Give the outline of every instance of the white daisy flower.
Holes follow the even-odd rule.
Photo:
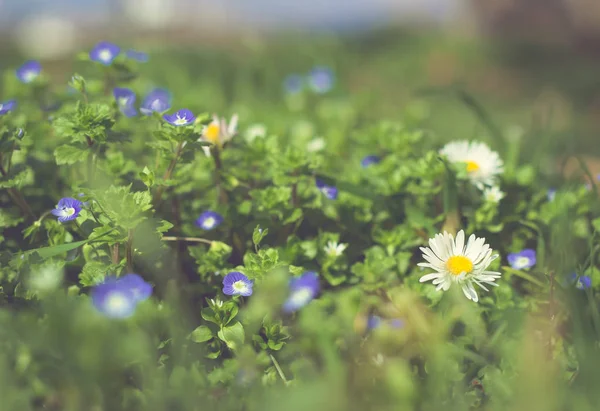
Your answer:
[[[325,139],[322,137],[317,137],[310,141],[307,145],[307,151],[310,152],[316,152],[321,151],[325,148],[326,144]]]
[[[498,154],[490,149],[486,144],[479,142],[470,142],[465,140],[463,141],[451,142],[446,145],[440,150],[440,154],[446,156],[449,161],[453,163],[461,163],[465,164],[469,179],[475,186],[481,190],[486,186],[494,186],[496,181],[497,176],[503,172],[503,163]]]
[[[490,291],[484,285],[498,286],[494,281],[502,274],[492,271],[485,271],[491,262],[497,258],[497,254],[492,255],[492,249],[485,242],[485,238],[478,238],[474,235],[470,236],[466,245],[464,231],[460,230],[455,238],[446,232],[437,235],[429,241],[429,247],[421,247],[420,249],[423,253],[423,258],[428,262],[417,265],[435,270],[435,273],[427,274],[421,277],[419,281],[424,282],[432,280],[437,289],[447,291],[453,283],[460,286],[465,296],[470,300],[477,302],[478,296],[473,284],[477,285],[486,291]]]
[[[348,244],[340,243],[336,241],[329,241],[324,248],[325,253],[329,256],[332,257],[336,258],[342,256],[345,250],[348,246]]]
[[[228,124],[225,118],[219,118],[218,116],[214,115],[211,123],[204,127],[199,141],[209,142],[220,148],[227,142],[230,141],[237,132],[238,115],[234,114]],[[203,150],[206,156],[210,156],[210,147],[206,146],[203,146]]]
[[[252,125],[246,129],[246,131],[244,135],[245,138],[248,143],[252,143],[256,138],[263,138],[266,136],[267,132],[266,126],[262,124],[254,124]]]
[[[499,203],[501,199],[505,197],[505,193],[500,190],[498,186],[492,186],[494,187],[489,187],[484,189],[483,194],[483,196],[486,202],[493,203]]]

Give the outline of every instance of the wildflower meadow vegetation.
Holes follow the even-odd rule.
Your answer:
[[[596,292],[600,283],[598,252],[600,217],[596,179],[581,161],[578,178],[568,180],[520,153],[545,149],[525,125],[503,124],[473,96],[460,90],[466,116],[444,122],[467,122],[476,132],[452,140],[430,126],[438,114],[422,96],[401,100],[386,115],[368,90],[351,93],[346,68],[354,60],[342,51],[303,56],[296,67],[255,47],[239,58],[181,52],[129,50],[124,45],[102,42],[79,54],[61,82],[50,78],[43,63],[25,60],[4,70],[0,98],[0,410],[130,411],[141,410],[328,410],[596,410],[600,399],[600,320]]]

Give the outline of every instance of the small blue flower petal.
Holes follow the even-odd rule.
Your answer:
[[[133,315],[138,301],[132,289],[126,284],[113,277],[107,277],[103,283],[97,285],[92,289],[91,294],[92,303],[97,310],[104,315],[110,318],[127,318]]]
[[[592,284],[591,283],[591,278],[588,276],[580,276],[576,273],[572,273],[569,278],[571,284],[574,284],[576,288],[582,290],[590,288]]]
[[[557,190],[555,189],[548,189],[547,192],[547,200],[550,202],[552,202],[555,198]]]
[[[283,306],[284,312],[293,312],[304,306],[314,299],[320,289],[319,279],[317,273],[313,272],[304,272],[301,277],[293,278],[290,282],[290,294]]]
[[[39,61],[31,60],[26,62],[16,70],[16,75],[19,80],[24,83],[29,83],[35,80],[39,75],[41,73],[42,67]]]
[[[367,320],[367,328],[368,330],[372,330],[377,328],[381,325],[382,321],[381,317],[380,317],[376,315],[370,315]]]
[[[194,123],[196,118],[190,110],[186,109],[182,109],[170,115],[167,114],[163,115],[163,119],[172,125],[177,126],[186,126]]]
[[[318,179],[316,181],[316,185],[319,190],[329,199],[333,200],[337,199],[338,195],[338,190],[336,187],[327,185],[322,181]]]
[[[288,94],[296,94],[302,91],[305,85],[305,81],[303,77],[297,74],[291,74],[286,77],[283,84],[285,92]]]
[[[82,202],[74,198],[68,197],[60,199],[55,209],[51,210],[52,214],[58,217],[58,221],[62,223],[73,220],[78,216],[81,211],[83,205]]]
[[[153,289],[152,285],[144,281],[142,277],[136,274],[128,274],[118,279],[118,282],[124,287],[129,289],[133,294],[137,302],[143,301],[149,298],[152,294]]]
[[[252,295],[253,291],[253,282],[240,272],[230,272],[224,277],[223,282],[223,293],[226,295],[235,295],[248,296]]]
[[[520,270],[529,268],[533,267],[536,263],[536,254],[535,250],[531,249],[525,249],[518,253],[510,253],[507,257],[509,264],[512,268]]]
[[[168,90],[159,88],[151,91],[146,97],[143,101],[141,105],[140,110],[144,115],[150,115],[154,112],[163,113],[171,108],[171,100],[172,98],[170,93]]]
[[[196,225],[201,228],[205,230],[211,230],[215,228],[221,224],[225,219],[219,214],[215,212],[211,211],[205,211],[200,215],[196,221]]]
[[[143,52],[138,51],[131,49],[130,49],[126,51],[126,54],[127,58],[140,62],[144,62],[142,63],[148,62],[149,58],[148,54]]]
[[[361,166],[364,168],[368,167],[371,165],[379,163],[381,161],[379,157],[375,155],[367,155],[369,156],[365,156],[361,161]]]
[[[130,89],[126,88],[115,88],[113,91],[113,95],[116,101],[120,111],[127,117],[132,117],[137,115],[137,112],[135,108],[136,95],[135,92]]]
[[[0,105],[0,115],[4,115],[11,111],[15,108],[17,104],[15,100],[7,100],[9,101],[1,102]]]
[[[327,67],[319,66],[314,68],[313,68],[309,74],[309,85],[312,90],[317,93],[322,94],[332,90],[335,79],[333,71]]]
[[[120,53],[120,47],[112,43],[103,41],[98,43],[89,53],[90,60],[100,63],[107,66],[112,64],[114,60]]]

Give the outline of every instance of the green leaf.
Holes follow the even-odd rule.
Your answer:
[[[54,154],[56,161],[57,165],[70,165],[78,163],[83,161],[87,158],[86,154],[86,150],[74,145],[61,145],[55,149]]]
[[[268,233],[268,228],[266,229],[260,229],[260,226],[256,226],[253,233],[252,239],[255,246],[259,246],[259,245],[262,240]]]
[[[59,255],[77,248],[87,243],[90,240],[85,240],[81,241],[75,242],[70,243],[47,247],[40,248],[26,251],[27,254],[37,253],[42,259],[47,259]]]
[[[190,338],[193,342],[200,343],[210,340],[213,336],[212,332],[209,327],[205,326],[199,326],[190,334]]]
[[[224,327],[218,332],[218,336],[221,340],[225,342],[230,349],[234,350],[241,346],[244,342],[245,338],[245,334],[243,326],[239,321],[233,324],[234,325]]]

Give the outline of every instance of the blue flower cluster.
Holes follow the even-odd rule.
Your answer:
[[[286,93],[291,95],[300,93],[307,87],[314,92],[318,94],[324,94],[330,91],[333,87],[335,83],[335,74],[331,68],[324,66],[315,66],[306,76],[294,73],[289,75],[284,79],[283,86]]]

